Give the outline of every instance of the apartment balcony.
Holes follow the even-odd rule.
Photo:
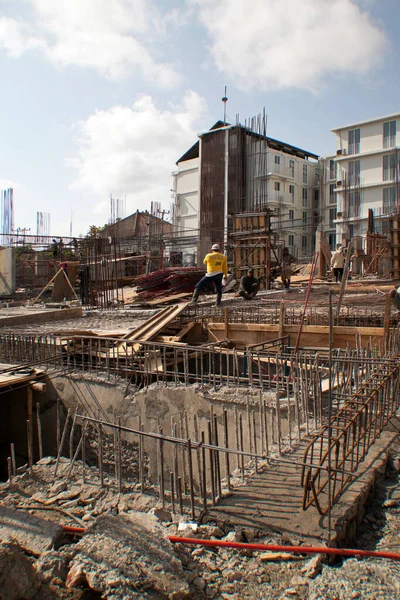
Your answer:
[[[268,197],[269,201],[269,203],[273,204],[277,206],[282,206],[282,207],[287,205],[293,207],[294,203],[294,199],[292,195],[292,194],[282,192],[274,190],[273,191],[269,193]]]
[[[396,146],[396,135],[392,136],[390,136],[384,137],[383,142],[383,147],[384,149],[393,148]]]
[[[272,163],[272,164],[267,166],[267,172],[258,176],[262,177],[277,177],[294,180],[294,168],[285,165]]]

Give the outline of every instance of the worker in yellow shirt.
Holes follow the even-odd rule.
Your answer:
[[[216,306],[220,306],[222,295],[223,278],[226,278],[228,273],[227,262],[226,256],[220,252],[220,248],[219,244],[212,244],[211,252],[206,255],[203,262],[207,267],[206,275],[196,284],[191,303],[196,305],[201,291],[208,287],[213,283],[215,287],[217,295],[216,302]]]

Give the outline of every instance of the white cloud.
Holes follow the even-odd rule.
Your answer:
[[[187,0],[192,5],[197,6],[199,17],[206,28],[211,41],[210,52],[217,67],[224,75],[234,80],[236,84],[245,89],[256,87],[263,90],[280,89],[292,87],[316,90],[322,85],[326,77],[338,73],[363,74],[378,63],[384,52],[386,44],[385,35],[364,9],[366,4],[360,0],[361,6],[352,0],[254,0],[249,4],[241,0]]]
[[[193,91],[187,91],[181,104],[166,111],[159,111],[150,96],[140,96],[131,107],[121,106],[114,106],[107,110],[98,110],[76,125],[77,155],[67,162],[78,171],[78,176],[70,188],[89,191],[98,195],[101,200],[95,212],[102,212],[105,219],[108,217],[106,200],[111,192],[114,197],[127,197],[130,210],[149,209],[151,200],[161,201],[167,207],[170,200],[171,176],[175,161],[197,140],[197,128],[199,121],[206,110],[205,100]]]
[[[57,66],[64,67],[70,65],[93,69],[105,77],[112,79],[118,79],[140,73],[147,79],[162,87],[174,86],[180,79],[173,67],[155,56],[154,43],[165,35],[165,18],[154,6],[150,0],[28,0],[33,10],[32,19],[24,21],[10,18],[0,18],[0,47],[4,48],[10,56],[17,57],[27,50],[38,47],[42,48],[47,58]]]
[[[33,49],[38,47],[43,46],[43,42],[34,35],[29,26],[6,17],[2,17],[0,20],[0,47],[2,46],[11,57],[16,58],[22,55],[25,51]]]

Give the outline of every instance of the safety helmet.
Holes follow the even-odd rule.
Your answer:
[[[212,245],[211,249],[214,250],[219,251],[220,249],[220,245],[217,243],[216,243]]]

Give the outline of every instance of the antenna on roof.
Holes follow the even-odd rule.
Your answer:
[[[224,98],[223,96],[222,101],[224,104],[224,127],[226,124],[226,104],[228,100],[227,95],[227,87],[225,86]]]

